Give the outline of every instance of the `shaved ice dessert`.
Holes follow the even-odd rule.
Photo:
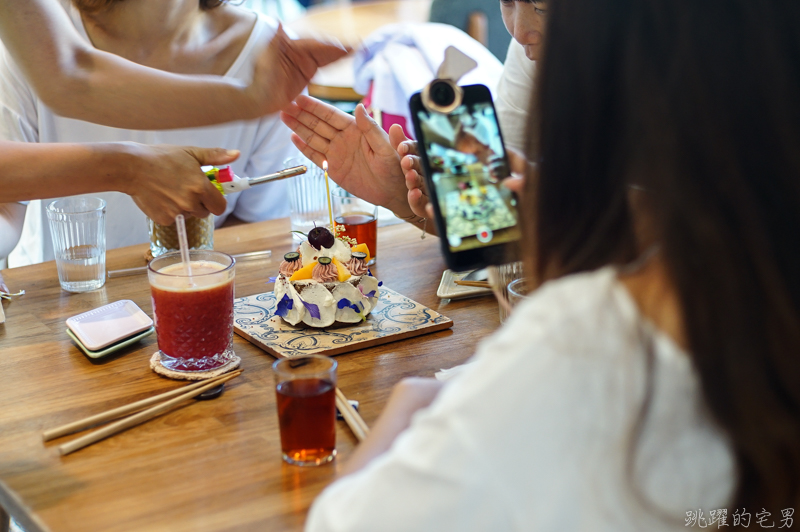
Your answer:
[[[291,325],[304,324],[312,327],[323,328],[336,324],[353,324],[364,321],[377,304],[381,283],[372,275],[367,266],[370,259],[369,250],[365,244],[352,245],[341,238],[336,238],[327,228],[317,227],[308,233],[308,240],[302,242],[297,251],[285,254],[275,281],[274,293],[277,301],[276,314]]]

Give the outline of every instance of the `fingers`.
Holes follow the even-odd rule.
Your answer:
[[[512,176],[503,180],[501,183],[503,186],[515,193],[519,196],[521,196],[524,188],[525,179],[521,176]]]
[[[293,117],[282,113],[281,118],[284,122],[304,144],[324,154],[328,152],[330,141],[317,134],[317,133]]]
[[[388,132],[389,136],[389,141],[393,148],[399,152],[399,145],[403,142],[410,141],[409,137],[405,133],[402,127],[398,124],[392,124]]]
[[[240,150],[227,150],[220,148],[202,148],[192,147],[187,149],[197,160],[201,166],[206,165],[212,165],[217,166],[229,164],[237,159],[240,154]]]
[[[404,173],[414,172],[420,176],[424,175],[422,168],[421,160],[418,156],[412,155],[407,155],[401,158],[401,167]]]
[[[510,170],[513,173],[524,175],[527,171],[529,163],[524,154],[513,148],[506,147]]]
[[[340,59],[352,51],[351,47],[345,47],[338,43],[327,43],[311,40],[310,41],[302,40],[296,44],[302,53],[306,53],[312,57],[318,67],[322,67]]]
[[[327,104],[309,96],[301,94],[295,99],[295,103],[300,110],[307,112],[334,128],[341,131],[352,125],[353,117],[333,106]]]
[[[308,145],[296,134],[292,134],[290,138],[292,142],[303,154],[307,158],[316,164],[317,166],[322,167],[326,158],[325,154],[313,149]]]
[[[227,202],[222,194],[204,177],[203,180],[203,186],[198,199],[189,205],[184,207],[185,211],[191,215],[200,218],[207,216],[209,212],[220,216],[225,210],[227,206]],[[188,149],[189,153],[202,165],[212,165],[216,166],[228,164],[236,160],[240,154],[239,150],[227,150],[219,148],[199,148],[193,147]]]
[[[354,111],[355,121],[359,129],[363,134],[367,142],[372,150],[379,153],[386,153],[394,150],[391,145],[387,134],[369,114],[363,104],[359,104]]]
[[[426,206],[429,204],[427,196],[423,194],[421,189],[417,188],[409,191],[407,197],[410,208],[415,215],[423,218],[427,218]]]
[[[412,140],[408,140],[400,143],[397,147],[398,153],[402,156],[409,155],[418,156],[418,143]]]

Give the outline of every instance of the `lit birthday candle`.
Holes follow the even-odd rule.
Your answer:
[[[335,239],[337,235],[336,228],[334,221],[334,218],[332,212],[332,207],[331,198],[328,180],[328,165],[327,160],[324,160],[322,167],[324,174],[326,189],[326,194],[328,206],[330,223],[331,231]]]

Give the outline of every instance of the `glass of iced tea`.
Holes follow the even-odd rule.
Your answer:
[[[344,227],[343,235],[356,240],[358,244],[367,244],[371,257],[369,265],[375,264],[377,250],[377,215],[378,207],[354,196],[343,189],[335,189],[331,194],[333,213],[336,225]]]
[[[172,370],[189,372],[213,370],[226,364],[235,356],[232,349],[233,329],[233,312],[235,260],[227,254],[208,250],[190,250],[191,276],[189,276],[178,252],[168,253],[154,259],[149,263],[148,272],[157,338],[162,365]]]
[[[336,456],[335,441],[335,395],[337,362],[331,358],[320,355],[308,355],[299,357],[280,359],[274,362],[272,366],[276,384],[276,394],[282,453],[283,460],[291,464],[305,466],[315,466],[330,462]]]

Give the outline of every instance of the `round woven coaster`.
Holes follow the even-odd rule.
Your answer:
[[[150,360],[150,366],[153,371],[160,375],[177,380],[203,380],[215,377],[231,371],[239,367],[241,361],[240,357],[234,355],[231,361],[221,367],[206,371],[186,372],[175,371],[168,369],[161,364],[160,352],[155,352]]]

